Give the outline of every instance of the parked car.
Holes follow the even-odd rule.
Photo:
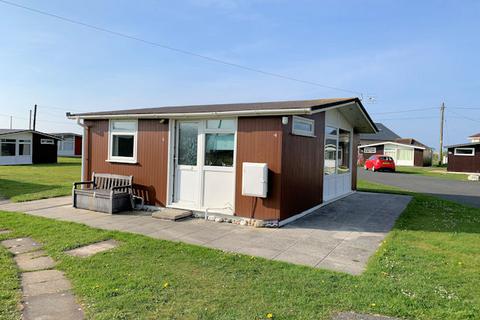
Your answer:
[[[386,170],[394,172],[395,170],[395,163],[393,158],[389,156],[381,155],[374,155],[369,158],[366,161],[364,166],[365,170],[369,170],[370,168],[373,172],[375,171]]]

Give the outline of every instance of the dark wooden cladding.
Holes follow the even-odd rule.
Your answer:
[[[82,137],[80,136],[75,136],[74,141],[74,155],[76,155],[78,156],[82,154]]]
[[[424,166],[424,150],[420,149],[414,149],[414,166]]]
[[[358,147],[360,143],[359,133],[355,133],[353,134],[352,145],[352,166],[351,170],[352,176],[352,182],[351,180],[352,186],[352,190],[357,190],[357,185],[358,163]]]
[[[109,124],[108,120],[84,121],[88,128],[88,144],[86,140],[86,151],[85,156],[87,176],[83,178],[89,180],[92,172],[116,174],[121,175],[132,175],[136,193],[144,197],[147,203],[164,206],[166,205],[167,189],[168,140],[168,122],[161,123],[159,120],[138,120],[137,151],[137,164],[131,164],[107,162],[108,156]]]
[[[53,139],[49,136],[45,136],[37,133],[32,133],[32,163],[37,164],[53,163],[57,163],[57,154],[58,150],[57,148],[58,144],[58,140]],[[53,144],[41,144],[41,139],[53,140]]]
[[[363,165],[367,159],[371,157],[373,155],[383,155],[384,153],[384,145],[375,145],[377,146],[372,146],[376,148],[376,152],[374,153],[365,153],[363,148],[358,149],[357,158],[358,160],[354,163],[358,162],[361,165]],[[354,149],[353,148],[355,154],[355,147]]]
[[[288,125],[283,125],[282,164],[281,199],[282,199],[280,216],[281,220],[285,219],[318,205],[322,203],[323,197],[324,146],[325,113],[321,112],[312,116],[303,116],[315,120],[315,137],[307,137],[292,134],[292,117],[289,117]]]
[[[476,145],[464,146],[466,148],[475,148],[475,156],[464,156],[454,155],[454,148],[448,148],[448,164],[447,171],[457,172],[480,173],[480,144]]]
[[[281,117],[246,117],[238,119],[236,165],[235,211],[238,216],[267,220],[270,219],[279,219],[280,215],[281,189],[281,173],[282,165],[281,161],[282,149],[282,130]],[[242,163],[247,162],[267,163],[269,170],[267,199],[242,196]]]

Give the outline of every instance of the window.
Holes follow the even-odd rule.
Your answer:
[[[74,145],[74,137],[72,136],[64,136],[63,139],[63,141],[59,141],[58,144],[58,150],[61,151],[73,151]]]
[[[219,119],[215,120],[207,120],[207,129],[227,130],[230,131],[235,130],[235,121],[232,119]]]
[[[339,129],[338,142],[338,162],[337,173],[342,174],[350,172],[350,162],[351,158],[350,145],[351,139],[349,131],[341,129]]]
[[[314,120],[306,118],[295,116],[293,116],[292,127],[292,134],[305,136],[314,137],[315,129],[314,123],[315,124]]]
[[[110,150],[109,159],[110,161],[127,162],[136,162],[136,148],[137,126],[137,120],[113,120],[110,124]]]
[[[24,140],[20,139],[19,142],[19,155],[27,156],[31,155],[31,140]]]
[[[51,145],[54,144],[54,139],[41,139],[40,142],[42,144],[47,144]]]
[[[218,166],[231,167],[233,166],[234,150],[234,134],[232,133],[224,134],[226,133],[206,133],[205,154],[205,166]]]
[[[16,154],[16,139],[0,139],[0,156],[15,156]]]
[[[454,155],[463,156],[473,156],[475,155],[475,151],[474,148],[455,148],[454,151]]]
[[[409,149],[398,149],[397,152],[397,160],[400,161],[412,161],[414,158],[414,154],[413,150]]]
[[[336,173],[337,149],[337,136],[338,132],[337,128],[326,126],[325,129],[325,136],[324,165],[324,175],[331,175]]]
[[[365,147],[364,149],[364,153],[376,153],[376,147]]]
[[[178,165],[184,165],[197,166],[197,156],[198,134],[198,122],[179,122],[178,139],[179,139],[178,146]]]

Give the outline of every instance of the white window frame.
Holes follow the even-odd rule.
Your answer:
[[[457,156],[475,156],[475,148],[461,147],[457,147],[459,148],[454,148],[454,155]],[[471,151],[471,154],[461,154],[457,153],[457,149],[467,150]]]
[[[18,143],[17,139],[11,138],[3,138],[1,139],[0,140],[0,146],[1,148],[1,144],[14,144],[15,146],[15,154],[12,156],[13,155],[7,156],[3,156],[0,149],[0,157],[15,157],[18,156]],[[5,140],[13,140],[16,142],[8,141],[8,142]]]
[[[18,156],[32,156],[32,141],[29,139],[18,139],[17,142],[18,146],[18,150],[17,152]],[[26,155],[20,155],[20,145],[27,145],[31,146],[29,148],[30,154]]]
[[[309,137],[315,137],[315,120],[298,116],[293,116],[292,119],[292,133],[293,135],[297,135]],[[297,122],[302,122],[311,125],[312,129],[311,131],[300,130],[295,128],[295,123]]]
[[[54,139],[41,139],[40,142],[41,144],[54,145],[55,143],[54,144]]]
[[[138,123],[138,119],[129,119],[115,120],[111,119],[113,120],[109,120],[108,145],[108,157],[107,162],[113,162],[124,163],[137,164],[137,153]],[[113,135],[117,135],[132,136],[133,134],[134,140],[133,153],[133,157],[121,157],[112,155],[113,147],[113,138],[112,140]],[[134,122],[135,126],[134,132],[116,131],[113,130],[113,126],[114,122]]]

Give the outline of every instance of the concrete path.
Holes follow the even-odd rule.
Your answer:
[[[449,180],[435,177],[431,177],[412,174],[393,173],[385,172],[375,172],[367,171],[363,169],[358,169],[358,178],[369,181],[401,188],[406,190],[431,195],[463,204],[475,207],[480,208],[480,182],[468,181],[463,181]]]
[[[396,219],[411,200],[410,196],[362,193],[358,192],[321,208],[314,213],[284,227],[275,229],[244,227],[237,225],[207,221],[200,219],[188,219],[175,222],[155,219],[149,216],[120,214],[112,215],[73,208],[69,205],[64,205],[61,199],[44,200],[28,203],[18,203],[13,206],[8,205],[0,206],[0,210],[9,210],[25,212],[34,215],[61,220],[82,223],[92,227],[136,233],[160,239],[178,241],[234,252],[315,267],[345,272],[356,275],[362,273],[369,258],[377,249],[381,242],[392,227]]]
[[[41,249],[42,245],[29,238],[20,238],[2,241],[2,245],[15,255],[14,258],[21,272],[21,282],[23,295],[22,302],[22,319],[27,320],[59,320],[63,319],[78,320],[83,319],[83,312],[80,306],[76,302],[75,298],[71,292],[71,284],[61,271],[51,269],[55,267],[56,262]]]

